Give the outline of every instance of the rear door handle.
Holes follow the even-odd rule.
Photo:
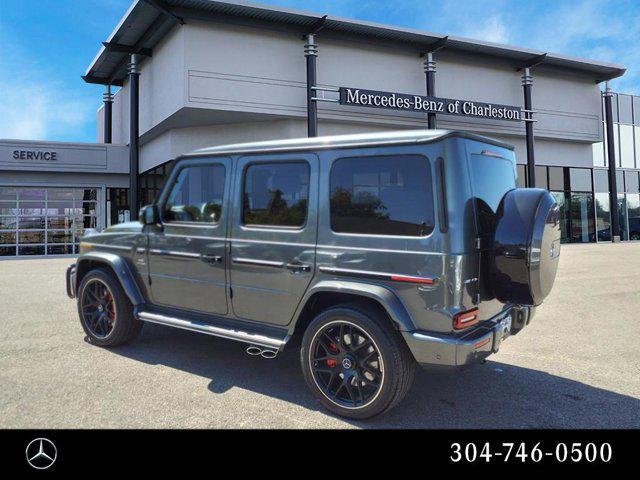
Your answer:
[[[203,261],[210,264],[222,263],[223,257],[219,255],[208,255],[203,254],[201,257],[202,261]]]
[[[285,265],[285,268],[293,272],[293,273],[310,272],[311,270],[311,266],[306,264],[298,263],[289,263]]]

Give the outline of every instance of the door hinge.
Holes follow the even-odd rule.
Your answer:
[[[229,287],[229,292],[231,300],[233,297],[233,291],[232,287]]]

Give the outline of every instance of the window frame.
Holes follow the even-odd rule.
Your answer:
[[[161,201],[159,205],[160,215],[160,223],[164,225],[179,226],[185,226],[209,228],[214,228],[222,224],[225,207],[225,203],[227,191],[227,177],[228,171],[227,167],[223,162],[212,160],[211,161],[194,163],[189,162],[182,165],[178,164],[172,169],[170,181],[165,182],[166,190],[161,190]],[[179,178],[182,171],[189,168],[200,168],[209,166],[221,166],[224,171],[221,212],[220,219],[216,222],[175,221],[167,220],[165,217],[167,203]]]
[[[436,220],[437,215],[434,195],[437,187],[434,188],[434,177],[432,167],[432,163],[429,157],[421,153],[416,152],[398,153],[377,153],[369,155],[353,155],[336,157],[332,161],[328,171],[328,199],[329,229],[333,235],[354,237],[371,238],[380,238],[422,240],[432,237],[438,226]],[[375,233],[364,233],[342,232],[335,231],[332,220],[331,200],[332,192],[332,175],[336,164],[341,160],[358,159],[379,158],[381,157],[387,158],[392,157],[419,157],[425,161],[429,172],[430,187],[431,211],[433,223],[428,234],[424,235],[394,235]]]
[[[309,218],[311,189],[311,180],[312,166],[308,160],[303,158],[298,159],[280,160],[275,158],[267,160],[253,160],[244,165],[241,178],[240,198],[239,219],[239,224],[242,228],[262,230],[275,230],[302,231],[307,227]],[[246,191],[246,183],[248,170],[253,166],[274,165],[293,164],[304,164],[307,169],[308,178],[307,187],[307,208],[305,214],[304,222],[301,226],[271,225],[245,223],[244,214],[244,198]]]

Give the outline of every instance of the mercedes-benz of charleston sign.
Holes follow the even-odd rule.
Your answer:
[[[340,87],[339,92],[340,96],[339,103],[343,105],[413,111],[428,113],[436,113],[512,121],[523,121],[523,115],[522,108],[518,107],[470,101],[388,92],[368,90],[356,88]]]

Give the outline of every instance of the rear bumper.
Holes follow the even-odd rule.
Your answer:
[[[407,332],[402,332],[404,338],[416,361],[423,367],[460,367],[481,361],[493,353],[497,352],[503,340],[512,334],[516,333],[529,323],[536,309],[528,307],[515,307],[502,312],[494,318],[471,330],[461,337],[419,331]]]
[[[76,294],[75,290],[76,280],[76,265],[72,264],[67,268],[66,273],[66,291],[68,296],[73,299]]]

